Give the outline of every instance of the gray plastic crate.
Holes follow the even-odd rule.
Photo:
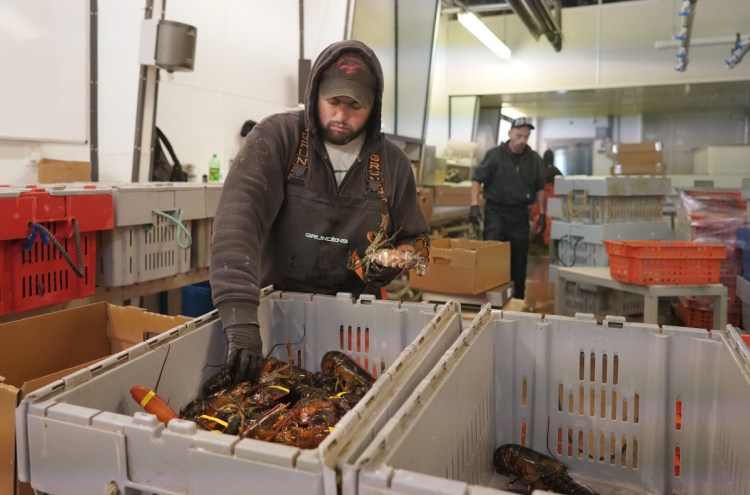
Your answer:
[[[106,287],[115,287],[154,280],[188,272],[192,265],[192,221],[206,219],[208,195],[204,184],[151,182],[147,183],[125,183],[112,185],[115,229],[99,234],[97,256],[97,284]],[[204,228],[198,234],[205,235]],[[199,242],[200,253],[204,250]]]
[[[592,313],[600,319],[608,315],[626,315],[642,314],[644,310],[644,299],[642,295],[571,281],[565,281],[563,301],[565,305],[562,315],[573,316],[577,313]]]
[[[671,239],[673,235],[665,221],[616,223],[595,225],[567,222],[552,220],[550,231],[550,237],[557,263],[563,266],[608,266],[608,257],[603,240],[658,240]]]
[[[192,237],[193,241],[191,255],[191,267],[200,268],[209,266],[210,254],[213,236],[213,220],[222,188],[222,184],[205,184],[205,205],[206,209],[205,218],[192,220]]]
[[[17,411],[18,476],[39,491],[57,494],[100,494],[116,486],[120,493],[198,494],[273,493],[338,494],[339,486],[336,473],[339,463],[352,462],[462,332],[459,306],[451,301],[441,305],[376,300],[366,295],[354,301],[348,293],[335,296],[271,292],[262,297],[259,314],[266,353],[276,343],[292,343],[292,353],[300,355],[302,367],[317,372],[322,355],[330,349],[341,349],[378,374],[378,379],[362,400],[338,422],[333,432],[315,449],[304,449],[198,430],[192,421],[172,420],[167,428],[133,401],[128,389],[138,384],[152,388],[177,411],[198,395],[202,383],[223,363],[227,345],[216,311],[102,361],[27,395]],[[287,360],[285,346],[276,346],[273,356]],[[364,347],[364,334],[369,335],[369,348]]]
[[[494,472],[491,455],[500,444],[519,443],[541,452],[550,452],[567,466],[571,477],[603,494],[634,495],[747,493],[750,485],[750,450],[746,449],[750,436],[744,425],[750,404],[750,378],[747,352],[733,328],[717,331],[628,323],[621,317],[609,318],[600,326],[589,317],[570,318],[491,310],[486,306],[373,441],[353,467],[359,495],[422,494],[488,495],[507,488],[508,479]],[[680,459],[678,475],[674,458],[678,450]]]
[[[191,253],[191,268],[200,268],[209,266],[210,254],[212,244],[213,222],[214,218],[205,218],[203,219],[193,220],[191,224],[191,234],[192,238]]]
[[[111,230],[101,231],[98,236],[97,257],[97,285],[105,287],[116,287],[163,278],[190,271],[191,265],[192,221],[183,222],[184,231],[172,221],[160,216],[154,216],[151,224],[118,227]]]

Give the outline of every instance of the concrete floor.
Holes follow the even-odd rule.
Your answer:
[[[547,247],[538,244],[532,243],[530,249],[527,264],[526,295],[525,293],[524,311],[547,314],[554,314],[555,284],[549,281],[549,271],[550,257],[547,251]]]

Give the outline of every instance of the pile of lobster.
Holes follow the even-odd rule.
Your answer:
[[[178,417],[194,421],[201,429],[309,449],[317,447],[328,435],[342,416],[357,404],[372,386],[374,379],[345,354],[338,351],[329,351],[322,357],[320,371],[313,373],[293,364],[292,358],[286,363],[274,358],[267,358],[257,380],[253,382],[244,382],[220,391],[210,396],[193,400],[181,410],[179,416],[151,392],[142,387],[132,387],[131,394],[147,411],[155,414],[165,425],[170,419]]]

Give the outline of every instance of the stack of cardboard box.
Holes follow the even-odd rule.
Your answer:
[[[662,149],[662,143],[658,141],[656,142],[624,143],[613,144],[612,153],[613,164],[611,170],[611,175],[666,175],[667,167],[663,162]]]

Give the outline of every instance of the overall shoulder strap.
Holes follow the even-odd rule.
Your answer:
[[[304,127],[304,121],[300,116],[300,122],[299,127],[300,133],[300,137],[296,152],[293,157],[292,163],[287,178],[288,182],[294,183],[300,185],[304,185],[306,182],[308,170],[309,154],[309,143],[308,139],[309,133]]]
[[[377,152],[370,155],[368,162],[368,167],[366,177],[366,197],[378,199],[387,204],[387,198],[384,191],[382,177],[383,171],[381,157]]]

